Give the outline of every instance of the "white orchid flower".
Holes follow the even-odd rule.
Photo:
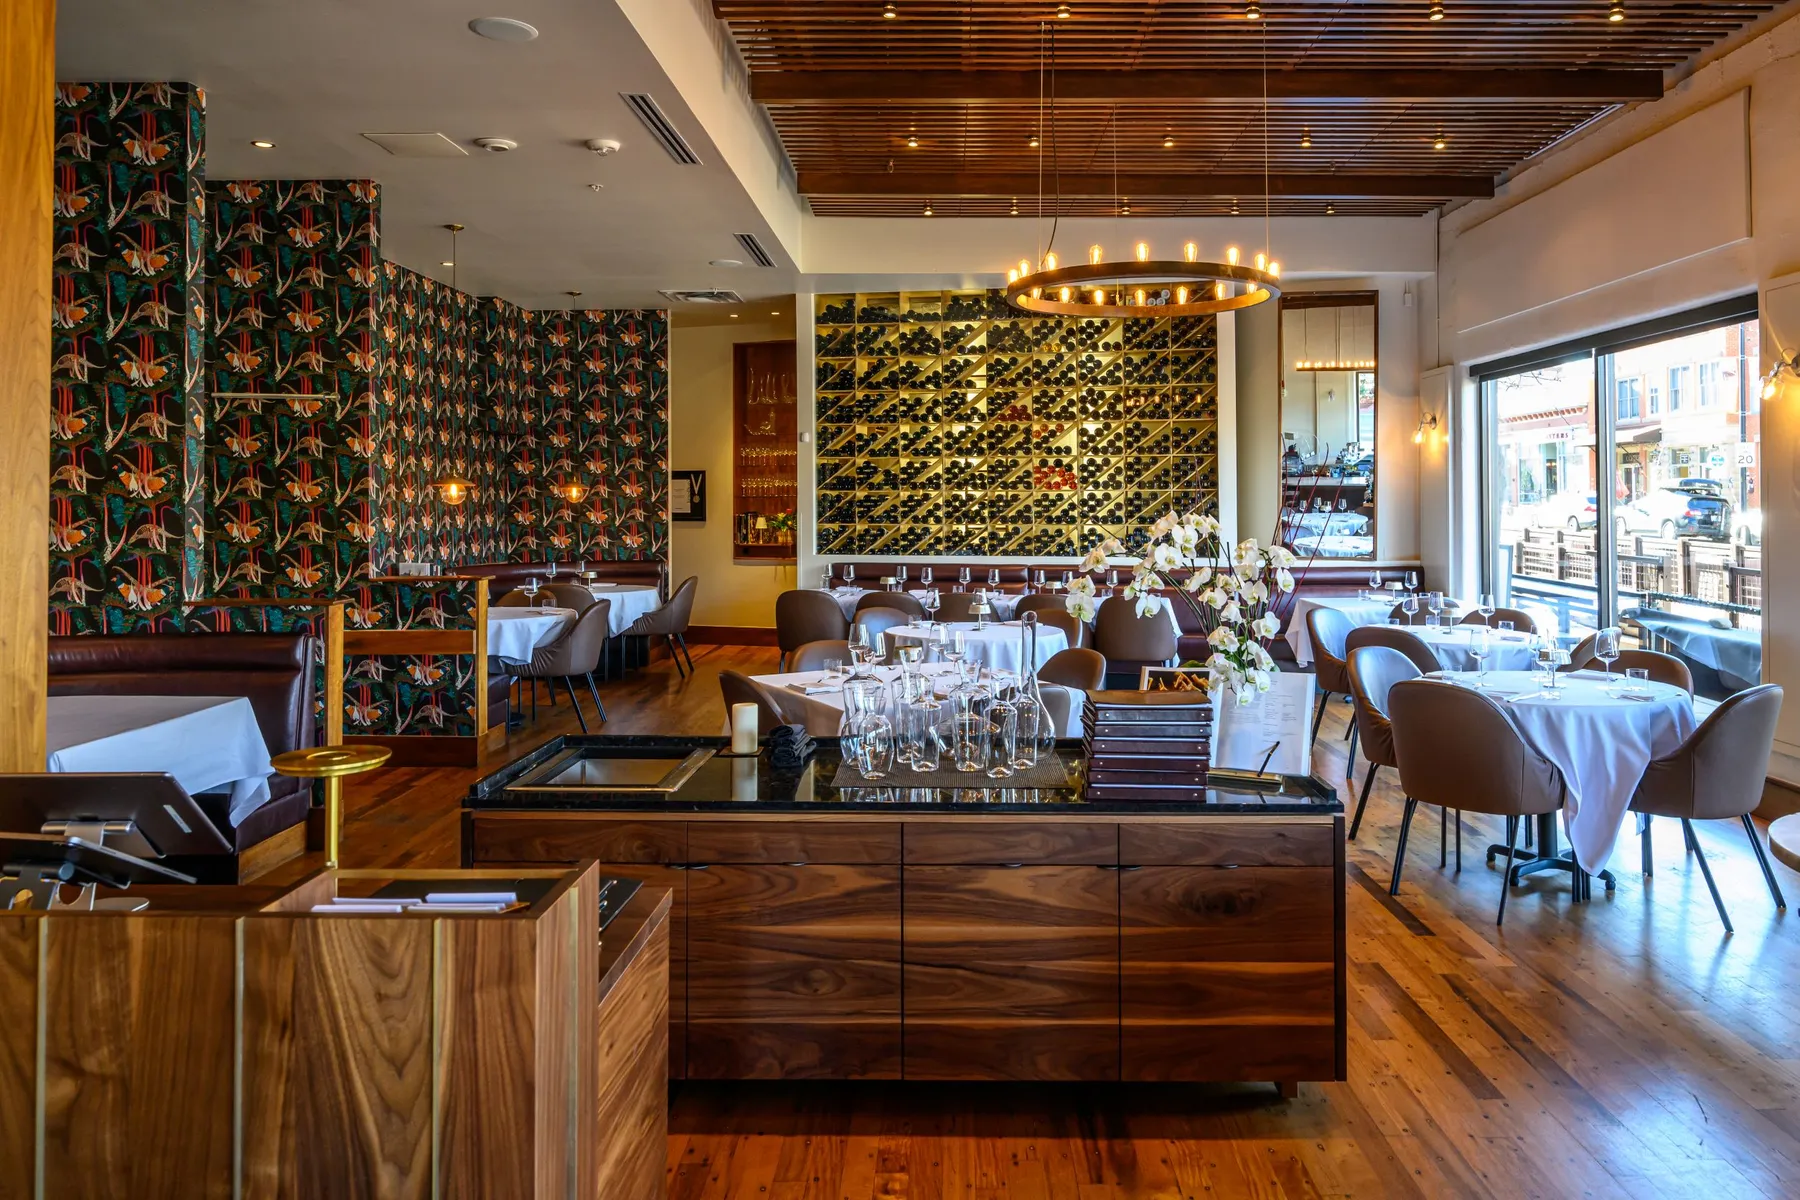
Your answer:
[[[1208,636],[1208,642],[1214,647],[1227,653],[1235,652],[1241,644],[1238,635],[1228,627],[1222,625],[1215,628]]]
[[[1066,599],[1065,606],[1067,611],[1081,621],[1091,621],[1097,615],[1097,605],[1091,592],[1087,594],[1073,593]]]
[[[1174,512],[1170,510],[1156,520],[1149,529],[1149,535],[1153,540],[1162,538],[1178,526],[1179,520]]]
[[[1252,628],[1259,637],[1272,638],[1279,632],[1279,619],[1272,613],[1266,613],[1252,622]]]
[[[1275,574],[1276,585],[1282,593],[1291,593],[1295,587],[1295,580],[1290,571],[1285,568],[1278,568]]]
[[[1233,601],[1219,611],[1218,617],[1221,622],[1234,625],[1241,623],[1244,619],[1242,610],[1237,602]]]
[[[1067,587],[1067,594],[1072,597],[1078,595],[1085,595],[1091,597],[1096,594],[1096,586],[1094,580],[1086,575],[1082,575],[1071,580]]]
[[[1183,565],[1183,556],[1180,549],[1176,546],[1168,543],[1159,543],[1153,548],[1151,560],[1157,570],[1162,571],[1176,569]]]

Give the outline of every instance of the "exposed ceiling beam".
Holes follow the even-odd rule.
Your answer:
[[[927,199],[1037,197],[1040,177],[1034,172],[941,172],[865,173],[803,170],[798,173],[798,191],[804,195],[915,197]],[[1353,197],[1490,198],[1494,193],[1494,180],[1489,176],[1433,175],[1272,174],[1266,181],[1271,195],[1289,197],[1347,198]],[[1058,190],[1062,197],[1261,197],[1266,178],[1258,172],[1227,174],[1124,174],[1064,172]],[[1047,175],[1043,182],[1047,193],[1053,184]]]
[[[1663,74],[1658,70],[1554,69],[1488,70],[1369,70],[1304,69],[1273,72],[1267,78],[1269,100],[1416,101],[1624,102],[1654,100],[1663,96]],[[764,105],[1037,103],[1041,80],[1038,71],[856,71],[756,72],[750,76],[751,98]],[[1259,70],[1061,70],[1055,79],[1057,101],[1144,104],[1213,100],[1257,100],[1263,96],[1264,78]]]

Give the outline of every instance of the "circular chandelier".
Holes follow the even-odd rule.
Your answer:
[[[1008,272],[1007,299],[1015,308],[1038,315],[1124,317],[1152,315],[1183,316],[1212,314],[1251,307],[1280,295],[1280,264],[1259,251],[1249,265],[1241,262],[1237,247],[1227,247],[1223,262],[1200,261],[1197,243],[1186,242],[1181,260],[1152,260],[1149,244],[1139,241],[1132,260],[1106,261],[1100,245],[1089,246],[1088,263],[1061,267],[1054,252],[1047,253],[1036,271],[1027,259]]]

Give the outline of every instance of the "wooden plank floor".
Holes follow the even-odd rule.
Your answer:
[[[1738,930],[1727,938],[1673,823],[1660,822],[1654,878],[1639,875],[1635,841],[1622,839],[1617,893],[1571,907],[1566,876],[1535,876],[1512,895],[1503,929],[1492,924],[1500,873],[1482,862],[1499,823],[1466,819],[1464,869],[1438,868],[1435,814],[1422,808],[1399,898],[1385,895],[1401,798],[1379,782],[1349,859],[1350,1082],[1306,1087],[1285,1105],[1263,1086],[1212,1088],[970,1085],[682,1085],[675,1090],[668,1148],[669,1196],[681,1200],[863,1200],[875,1197],[975,1200],[1232,1197],[1800,1197],[1800,930],[1773,907],[1738,827],[1704,826],[1700,835]],[[344,857],[350,866],[455,864],[459,797],[477,771],[392,769],[352,786]],[[773,649],[695,646],[698,676],[682,683],[666,662],[603,688],[613,731],[719,732],[723,721],[717,670],[772,671]],[[1342,778],[1346,705],[1333,704],[1318,745],[1319,773]],[[489,767],[574,724],[565,706],[489,758]],[[1776,867],[1784,891],[1800,901],[1800,874]]]

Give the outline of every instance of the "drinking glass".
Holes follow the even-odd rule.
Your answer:
[[[852,626],[848,640],[848,647],[855,670],[854,674],[861,675],[861,670],[870,660],[870,644],[867,627],[859,624]]]
[[[558,565],[556,561],[552,560],[547,565],[547,575],[552,582],[557,578],[558,572]]]
[[[1537,654],[1537,664],[1545,673],[1544,689],[1554,698],[1559,695],[1562,682],[1558,669],[1569,663],[1569,652],[1546,640],[1539,648]]]
[[[853,759],[860,774],[865,780],[877,780],[883,778],[892,771],[896,753],[896,746],[891,723],[884,716],[862,716],[855,721],[852,741],[854,752]]]
[[[1472,628],[1470,634],[1470,653],[1477,665],[1477,687],[1482,686],[1487,668],[1487,662],[1492,649],[1489,631],[1485,626]]]
[[[1438,626],[1441,622],[1441,614],[1444,608],[1443,592],[1433,591],[1427,595],[1427,605],[1430,615],[1429,625]]]
[[[959,710],[950,718],[952,762],[958,772],[972,773],[984,771],[987,765],[988,735],[987,717],[980,712]]]
[[[1408,571],[1405,576],[1405,583],[1408,591],[1415,592],[1418,590],[1419,578],[1416,571]]]
[[[856,574],[854,564],[844,564],[843,577],[846,585],[853,584]]]
[[[536,606],[536,597],[540,589],[540,583],[536,576],[529,576],[520,590],[528,597],[528,604],[531,608]]]
[[[1607,627],[1597,631],[1593,654],[1595,658],[1603,662],[1610,685],[1611,664],[1619,658],[1621,630],[1617,627]]]
[[[1035,589],[1040,592],[1044,590],[1046,579],[1046,574],[1045,570],[1040,568],[1034,571]]]
[[[996,679],[996,693],[987,708],[988,737],[987,776],[994,779],[1010,778],[1016,772],[1015,761],[1018,756],[1018,732],[1019,720],[1016,686],[1013,681]]]
[[[1489,624],[1497,608],[1494,595],[1489,593],[1483,593],[1479,595],[1478,610],[1482,616],[1484,625]]]
[[[935,589],[926,591],[925,595],[919,599],[929,621],[935,625],[936,619],[936,614],[941,604],[941,597],[939,592]],[[922,582],[929,584],[930,580],[922,580]]]
[[[829,658],[824,660],[823,670],[825,676],[824,683],[839,683],[844,673],[844,659]]]
[[[1381,573],[1378,569],[1371,569],[1369,576],[1370,588],[1372,592],[1379,592],[1382,586]]]
[[[1402,609],[1407,615],[1406,623],[1409,627],[1414,624],[1420,605],[1419,598],[1416,593],[1409,592],[1402,602]]]
[[[1515,623],[1510,620],[1501,620],[1496,623],[1496,630],[1503,636],[1514,632],[1515,628]]]
[[[1649,679],[1648,668],[1638,667],[1625,668],[1626,683],[1623,689],[1625,693],[1640,694],[1647,690]]]
[[[832,591],[833,572],[829,567],[822,572],[822,590],[828,591]]]
[[[933,581],[933,569],[929,566],[925,566],[921,568],[919,575],[919,581],[925,588],[929,589]]]
[[[1107,581],[1109,588],[1116,588],[1118,585],[1118,571],[1115,569],[1109,569],[1107,576]]]
[[[922,628],[925,618],[922,613],[907,613],[907,627],[913,629],[917,629]]]
[[[898,590],[903,590],[908,578],[908,568],[905,564],[896,565],[895,572],[895,578],[898,586]]]
[[[988,572],[988,583],[990,587],[998,587],[1001,580],[1001,574],[999,568],[990,568]]]
[[[958,577],[958,581],[959,585],[956,591],[963,592],[967,592],[967,586],[971,581],[972,577],[970,568],[966,566],[959,568]]]
[[[1074,576],[1073,571],[1063,571],[1061,580],[1063,589],[1066,591],[1073,582]]]

